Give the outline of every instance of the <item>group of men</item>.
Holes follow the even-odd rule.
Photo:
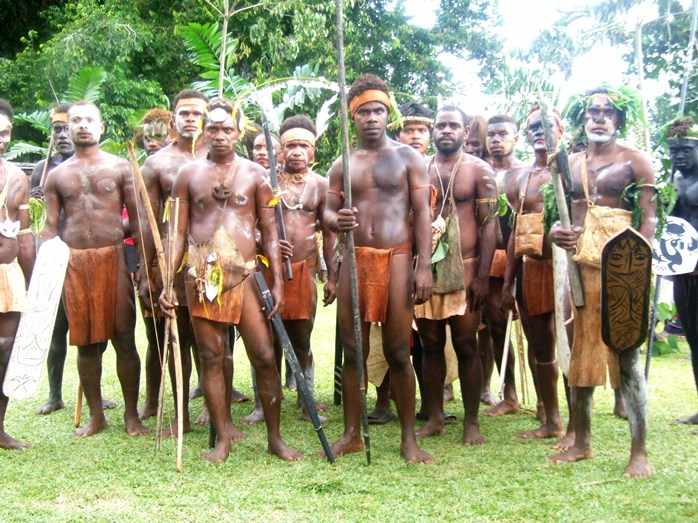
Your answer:
[[[610,91],[602,88],[587,93],[581,125],[589,146],[571,157],[571,229],[556,222],[547,230],[542,187],[551,180],[548,126],[556,143],[564,133],[563,119],[554,111],[547,123],[540,107],[533,107],[522,129],[533,151],[534,163],[526,166],[513,155],[519,125],[507,115],[471,118],[451,104],[435,111],[414,102],[403,108],[403,124],[394,141],[387,133],[393,100],[385,82],[370,73],[355,80],[347,95],[355,136],[347,174],[338,158],[324,177],[314,172],[316,129],[311,119],[301,114],[286,118],[272,142],[279,165],[277,189],[270,184],[269,155],[262,132],[249,141],[250,161],[236,152],[236,145],[246,131],[239,106],[188,89],[175,96],[171,114],[155,111],[144,121],[142,141],[148,154],[142,170],[148,198],[139,202],[130,163],[99,148],[104,125],[98,107],[81,101],[52,112],[55,154],[36,170],[34,194],[45,199],[48,217],[38,244],[57,235],[71,248],[63,301],[49,358],[50,394],[44,413],[63,407],[60,392],[67,329],[78,350],[78,371],[90,411],[90,420],[75,432],[79,436],[93,436],[107,426],[101,390],[102,354],[110,340],[117,354],[117,371],[125,402],[124,423],[129,436],[148,432],[141,420],[156,414],[165,317],[177,320],[186,399],[177,412],[189,432],[188,388],[193,350],[207,411],[218,438],[204,459],[223,463],[242,434],[232,422],[230,406],[234,398],[231,325],[238,331],[251,362],[258,406],[249,420],[266,422],[269,452],[288,461],[302,456],[284,442],[280,430],[280,353],[267,319],[279,312],[310,386],[314,367],[310,344],[317,304],[315,281],[321,266],[326,267],[323,304],[338,302],[338,333],[343,351],[342,388],[345,432],[331,448],[336,455],[362,451],[362,406],[356,358],[368,356],[370,331],[380,326],[383,355],[389,368],[378,394],[385,410],[394,399],[401,428],[401,454],[408,463],[431,463],[432,457],[418,446],[418,438],[441,435],[447,420],[444,413],[445,347],[450,343],[455,353],[464,409],[462,442],[471,446],[485,443],[478,421],[480,400],[492,404],[488,381],[495,361],[504,375],[504,398],[486,414],[500,415],[518,411],[512,354],[504,358],[508,311],[517,310],[528,342],[529,360],[539,405],[540,426],[519,435],[523,438],[560,438],[552,462],[565,462],[591,458],[591,403],[594,387],[605,384],[607,370],[625,401],[632,439],[627,475],[641,477],[651,474],[646,448],[645,381],[637,366],[638,350],[614,352],[601,340],[601,283],[598,265],[579,263],[587,303],[571,314],[572,357],[566,380],[570,418],[566,435],[560,417],[554,324],[552,245],[576,253],[580,234],[600,225],[590,222],[591,209],[629,210],[621,194],[630,183],[639,187],[640,233],[649,240],[655,233],[654,175],[647,155],[617,142],[627,116]],[[4,375],[36,249],[28,221],[29,178],[3,159],[1,205],[5,221],[0,224],[0,297],[4,306],[0,313],[0,382]],[[147,324],[146,405],[138,412],[140,362],[136,348],[134,282]],[[342,237],[353,231],[363,345],[358,352],[353,331],[352,282]],[[678,134],[674,149],[693,147],[684,167],[683,209],[695,210],[695,143]],[[157,236],[165,238],[172,229],[174,282],[165,282],[157,267]],[[275,309],[263,311],[253,273],[263,270],[274,299]],[[9,142],[12,110],[4,101],[0,106],[0,149]],[[7,398],[0,394],[0,448],[24,447],[3,430]],[[127,236],[140,243],[138,266],[129,270],[124,253]],[[415,428],[415,370],[420,383],[422,428]],[[695,316],[695,284],[678,309]],[[139,219],[148,204],[161,224],[155,230]],[[275,206],[285,215],[286,239],[280,239]],[[351,177],[351,209],[345,205],[344,176]],[[14,237],[7,224],[20,221]],[[427,155],[432,140],[435,154]]]

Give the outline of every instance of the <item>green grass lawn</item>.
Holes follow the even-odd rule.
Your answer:
[[[698,521],[698,438],[690,428],[672,423],[676,417],[694,412],[698,406],[686,352],[654,359],[650,387],[649,452],[656,473],[650,480],[636,481],[622,478],[629,447],[628,424],[611,416],[612,390],[597,390],[593,423],[595,459],[575,464],[555,466],[547,463],[551,442],[523,442],[514,437],[517,432],[535,426],[530,412],[494,419],[483,417],[481,422],[487,445],[467,449],[460,445],[461,425],[450,425],[442,437],[424,441],[424,446],[437,460],[432,466],[407,466],[399,456],[399,424],[372,428],[373,464],[367,468],[363,454],[344,457],[331,467],[318,454],[320,446],[310,425],[299,421],[293,395],[288,393],[283,406],[282,432],[289,443],[305,452],[305,460],[290,465],[266,454],[264,426],[243,427],[247,437],[235,447],[226,465],[212,466],[198,457],[207,444],[207,430],[198,426],[185,440],[184,473],[174,471],[174,443],[166,442],[158,453],[152,436],[134,439],[125,436],[121,421],[122,408],[107,413],[111,423],[106,432],[83,441],[71,437],[76,376],[74,348],[70,352],[64,387],[67,408],[46,418],[34,414],[48,393],[45,383],[36,399],[10,404],[6,425],[11,434],[34,444],[24,452],[0,452],[0,521],[289,521],[293,520],[346,521],[429,520],[490,521],[570,520],[575,521]],[[334,324],[334,308],[321,310],[314,336],[319,400],[331,406]],[[111,349],[105,358],[104,396],[121,401]],[[236,387],[250,393],[249,365],[243,351],[236,352]],[[332,406],[326,430],[331,441],[342,433],[342,410]],[[252,408],[249,403],[233,406],[235,423]],[[446,408],[462,419],[461,402],[452,402]],[[191,410],[197,417],[202,401],[196,399]],[[141,350],[145,347],[142,326],[138,327]],[[375,396],[372,386],[369,405]]]

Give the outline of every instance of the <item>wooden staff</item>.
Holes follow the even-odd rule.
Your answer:
[[[513,319],[513,309],[508,312],[503,351],[503,353],[500,365],[499,382],[498,394],[500,399],[504,398],[505,379],[509,353],[511,334]]]
[[[129,143],[127,147],[136,194],[140,199],[146,215],[151,232],[159,270],[163,278],[163,284],[167,284],[170,278],[166,279],[168,272],[162,241],[158,227],[158,223],[152,208],[147,190],[136,157],[133,144]],[[177,380],[177,360],[178,358],[181,372],[181,357],[178,331],[176,319],[166,318],[164,351],[158,412],[156,434],[156,440],[159,441],[161,430],[161,425],[164,397],[164,377],[168,367],[168,351],[171,339],[172,348],[177,349],[177,356],[175,356],[175,377],[177,389],[181,389],[182,382]],[[177,470],[181,472],[181,447],[183,443],[183,436],[178,431],[178,447]],[[177,405],[179,416],[178,422],[183,423],[182,395],[182,402],[178,401]],[[139,228],[141,232],[141,244],[143,235],[143,229],[140,218],[140,213],[138,213]],[[179,201],[175,199],[175,204],[178,212]],[[147,272],[147,261],[144,256],[145,268]],[[150,279],[147,284],[150,290]],[[180,398],[180,392],[177,392],[177,397]],[[178,215],[175,219],[178,224]]]
[[[346,244],[342,262],[346,263],[350,281],[353,333],[356,356],[357,375],[360,394],[362,425],[362,433],[367,462],[367,465],[371,463],[370,439],[366,403],[366,388],[364,374],[364,365],[361,318],[360,314],[358,290],[358,279],[356,265],[356,258],[353,231],[349,231],[345,233]],[[340,98],[340,107],[342,134],[342,172],[344,196],[344,206],[347,210],[352,208],[351,179],[349,168],[349,139],[347,101],[344,55],[344,39],[343,0],[335,0],[336,14],[338,79]]]
[[[51,131],[50,141],[49,142],[47,156],[42,170],[42,174],[40,180],[39,186],[42,190],[44,188],[48,171],[48,167],[53,153],[54,143],[54,138],[53,131]]]

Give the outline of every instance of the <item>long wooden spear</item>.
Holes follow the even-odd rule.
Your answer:
[[[364,375],[364,361],[362,335],[362,329],[359,303],[355,248],[353,232],[349,230],[345,235],[346,243],[342,263],[346,263],[350,281],[353,333],[356,356],[357,376],[360,394],[362,425],[362,433],[367,462],[367,465],[371,463],[370,439],[366,403],[366,387]],[[340,109],[342,133],[342,171],[344,198],[344,206],[348,209],[352,208],[351,178],[349,168],[349,136],[344,54],[344,35],[343,0],[335,0],[336,13],[337,51],[338,79],[340,99]]]

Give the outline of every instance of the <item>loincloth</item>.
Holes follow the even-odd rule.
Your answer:
[[[506,269],[507,261],[507,257],[506,250],[502,249],[495,250],[491,265],[490,274],[489,272],[490,277],[500,278],[504,278]]]
[[[192,318],[200,318],[219,323],[238,325],[240,321],[242,309],[244,288],[248,277],[246,276],[239,284],[225,291],[211,302],[198,291],[196,281],[191,277],[187,277],[185,281],[186,301],[190,314]]]
[[[541,259],[528,256],[523,256],[522,283],[523,298],[528,316],[535,316],[554,312],[554,293],[553,270],[552,259]]]
[[[68,320],[70,344],[80,347],[108,341],[114,336],[119,286],[119,273],[126,270],[121,242],[116,245],[90,249],[71,249],[64,285],[64,298],[66,314]]]
[[[603,343],[601,331],[601,271],[593,266],[582,264],[578,264],[584,291],[585,304],[574,312],[574,333],[568,378],[570,386],[585,387],[591,387],[605,384],[607,367],[611,385],[616,390],[620,385],[620,371],[618,355]]]
[[[363,321],[373,323],[384,323],[386,318],[388,305],[391,273],[391,257],[396,254],[406,254],[411,255],[411,247],[408,243],[388,249],[380,249],[369,247],[356,247],[356,261],[358,280],[360,309]]]
[[[284,300],[280,309],[280,313],[283,320],[308,320],[314,317],[316,305],[316,288],[314,279],[317,271],[318,259],[317,253],[313,253],[307,259],[292,263],[293,280],[288,280],[284,279]],[[273,278],[270,270],[265,268],[264,273],[265,278],[270,288],[273,284]]]
[[[463,316],[466,312],[466,290],[470,285],[476,274],[478,266],[478,258],[471,257],[463,260],[463,264],[464,270],[463,274],[465,289],[446,294],[442,294],[432,293],[431,298],[422,304],[416,304],[414,308],[414,314],[417,319],[442,320],[455,316]]]
[[[16,312],[20,312],[24,311],[27,305],[26,282],[23,272],[16,258],[9,263],[0,264],[0,313]]]

